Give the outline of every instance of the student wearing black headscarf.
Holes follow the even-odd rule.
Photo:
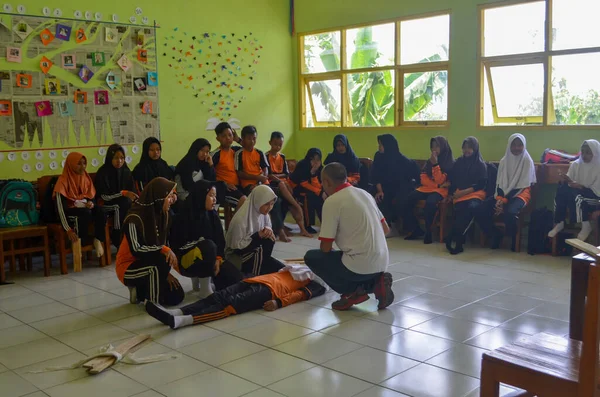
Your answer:
[[[321,150],[317,148],[310,148],[304,159],[300,160],[297,164],[295,169],[290,176],[291,183],[294,184],[294,194],[298,197],[305,196],[308,204],[304,209],[304,220],[306,230],[310,233],[316,233],[316,230],[311,226],[315,224],[315,213],[321,219],[323,203],[326,197],[323,190],[320,179],[321,171],[323,167],[321,162],[322,156]]]
[[[199,180],[193,184],[189,192],[189,196],[181,206],[179,212],[172,225],[169,237],[170,246],[178,257],[181,273],[185,276],[192,278],[194,288],[206,296],[214,293],[209,279],[212,277],[217,290],[225,288],[242,280],[242,274],[234,265],[223,259],[225,255],[225,239],[221,221],[215,208],[217,192],[213,183],[205,180]]]
[[[328,154],[324,162],[325,165],[335,162],[344,165],[347,171],[348,178],[348,182],[355,186],[363,188],[368,188],[368,175],[366,178],[367,180],[362,180],[363,175],[361,173],[361,164],[359,159],[356,155],[349,143],[348,138],[342,134],[334,136],[333,145],[333,152]]]
[[[452,168],[454,163],[452,151],[446,138],[442,136],[436,136],[430,140],[430,144],[431,156],[423,168],[420,175],[420,185],[416,190],[409,194],[405,201],[400,204],[403,218],[403,225],[405,229],[411,231],[411,234],[404,239],[406,240],[414,240],[424,236],[424,244],[432,244],[431,227],[435,218],[438,209],[438,205],[448,194],[448,175]],[[424,232],[420,227],[414,213],[416,204],[421,200],[425,200],[425,206],[424,210],[426,231]]]
[[[133,175],[134,179],[137,184],[137,188],[141,192],[150,181],[155,178],[160,177],[170,180],[174,180],[174,173],[167,163],[161,157],[162,147],[160,142],[157,138],[149,137],[143,142],[143,146],[140,161],[133,171]]]
[[[96,198],[97,202],[94,225],[95,227],[95,237],[94,244],[98,256],[102,256],[103,252],[103,244],[105,241],[105,229],[106,219],[108,215],[113,215],[113,233],[111,239],[117,247],[120,243],[120,230],[132,202],[139,198],[136,193],[132,174],[125,161],[125,152],[123,147],[118,144],[113,144],[108,148],[104,164],[98,170],[95,178]]]
[[[379,150],[374,156],[371,179],[376,188],[375,198],[390,227],[396,221],[397,215],[394,206],[394,202],[398,203],[404,201],[407,195],[414,190],[419,179],[420,170],[415,161],[409,159],[402,154],[399,149],[398,142],[394,136],[390,134],[378,135]]]
[[[471,225],[475,215],[486,197],[485,189],[487,182],[487,166],[480,153],[478,140],[474,137],[470,136],[463,141],[462,147],[463,155],[455,163],[449,175],[450,186],[448,200],[453,200],[455,218],[451,233],[446,239],[446,246],[449,252],[454,255],[463,252],[463,245],[465,241],[465,235]],[[451,247],[454,241],[456,247]]]
[[[178,198],[184,200],[193,188],[195,182],[202,180],[216,181],[216,174],[212,159],[210,155],[211,145],[209,141],[203,138],[199,138],[194,141],[187,153],[177,165],[175,172],[178,185]]]

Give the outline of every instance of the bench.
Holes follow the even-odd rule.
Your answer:
[[[4,268],[6,257],[10,255],[10,273],[16,272],[15,256],[19,254],[21,270],[23,266],[23,255],[27,254],[27,271],[32,269],[31,253],[43,252],[44,256],[44,275],[48,278],[50,270],[50,257],[48,239],[48,231],[46,226],[34,225],[36,226],[26,226],[0,229],[0,283],[5,281],[5,270]],[[41,238],[41,245],[26,246],[29,239]],[[20,242],[19,247],[15,248],[15,244],[16,239]],[[4,249],[4,243],[8,243],[9,249]]]

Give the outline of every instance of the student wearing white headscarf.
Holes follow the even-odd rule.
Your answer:
[[[253,190],[239,210],[237,210],[230,224],[226,237],[226,248],[225,253],[226,259],[230,261],[240,269],[242,273],[256,276],[276,272],[284,266],[281,262],[271,256],[275,241],[271,220],[269,215],[278,197],[268,185],[258,185]]]
[[[583,241],[587,239],[592,230],[589,218],[592,212],[598,208],[600,197],[600,143],[596,140],[591,139],[584,141],[581,147],[581,154],[578,159],[572,162],[566,175],[564,175],[564,182],[560,184],[555,197],[555,210],[554,215],[555,227],[549,232],[548,236],[552,238],[564,229],[564,222],[566,218],[567,208],[570,208],[571,214],[575,214],[577,222],[582,224],[582,228],[577,238]]]
[[[495,227],[493,219],[497,216],[501,216],[505,225],[505,234],[512,238],[511,250],[515,250],[516,242],[517,223],[520,211],[529,203],[531,196],[531,186],[536,183],[536,178],[534,162],[526,149],[526,138],[521,134],[510,135],[505,154],[499,164],[495,197],[488,197],[475,219],[484,233],[493,238],[492,249],[498,249],[504,235],[501,230]]]

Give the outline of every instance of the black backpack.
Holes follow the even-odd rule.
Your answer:
[[[41,207],[40,218],[45,224],[56,223],[59,221],[58,216],[56,209],[56,204],[53,198],[53,193],[56,183],[58,179],[58,176],[53,176],[49,183],[46,191],[45,196],[40,198],[41,202]]]
[[[528,234],[528,254],[532,255],[546,253],[551,253],[551,240],[547,235],[553,227],[553,213],[545,207],[533,211],[531,215]]]

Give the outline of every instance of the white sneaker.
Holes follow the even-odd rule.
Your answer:
[[[590,222],[589,221],[586,221],[582,222],[582,228],[580,232],[577,237],[580,240],[585,242],[589,236],[592,231],[592,227]]]
[[[560,232],[564,229],[564,222],[558,222],[554,227],[548,234],[548,237],[553,238]]]
[[[93,245],[96,252],[97,257],[99,258],[103,256],[104,254],[104,250],[103,243],[99,241],[99,240],[95,238],[93,242]]]

